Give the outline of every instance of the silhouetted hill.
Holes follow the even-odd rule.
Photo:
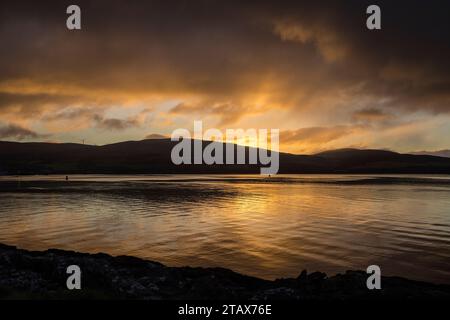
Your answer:
[[[328,160],[328,164],[332,167],[340,171],[347,172],[375,172],[380,173],[384,172],[391,173],[449,173],[449,162],[447,158],[425,155],[420,155],[402,154],[390,151],[370,149],[337,149],[316,154],[315,156]]]
[[[394,157],[399,154],[395,152],[382,150],[370,149],[362,149],[342,148],[344,149],[339,149],[326,151],[314,154],[322,158],[348,160],[352,158],[355,159],[373,159],[375,158],[380,159],[385,158]]]
[[[174,165],[170,158],[172,147],[178,142],[173,142],[168,139],[148,139],[140,141],[129,141],[101,146],[97,146],[67,143],[60,144],[48,143],[34,143],[0,142],[0,174],[37,174],[112,173],[116,174],[151,173],[260,173],[260,165],[219,165]],[[279,173],[450,173],[450,159],[435,156],[402,154],[389,151],[375,150],[340,149],[320,153],[313,155],[297,155],[285,153],[280,153],[280,168]],[[226,144],[202,141],[204,147],[211,143],[219,144],[225,152]],[[246,147],[246,159],[251,148]],[[236,145],[231,146],[236,150]]]
[[[436,151],[427,151],[411,152],[411,154],[418,155],[430,155],[442,157],[446,157],[450,158],[450,150],[440,150]]]

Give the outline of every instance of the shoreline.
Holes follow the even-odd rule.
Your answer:
[[[352,271],[328,277],[325,273],[318,272],[308,273],[302,270],[297,278],[290,278],[267,280],[240,274],[224,268],[180,267],[169,267],[157,262],[130,256],[112,256],[102,253],[92,254],[54,249],[42,251],[29,251],[0,243],[0,299],[135,299],[158,300],[306,300],[310,301],[371,300],[450,299],[450,285],[430,283],[389,276],[381,279],[381,290],[368,290],[366,286],[367,273],[363,271]],[[66,281],[70,275],[65,272],[68,265],[78,265],[82,270],[81,290],[67,290]]]

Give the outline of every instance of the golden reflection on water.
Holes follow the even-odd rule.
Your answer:
[[[325,177],[319,183],[303,178],[265,181],[260,179],[234,179],[219,177],[210,180],[183,177],[179,179],[140,177],[132,179],[106,177],[86,179],[64,184],[60,182],[25,181],[22,189],[8,191],[8,185],[3,184],[0,196],[0,241],[30,249],[56,248],[92,252],[104,252],[115,255],[128,254],[162,262],[168,265],[215,266],[230,268],[236,271],[266,278],[297,276],[302,269],[318,270],[332,274],[350,269],[364,269],[371,264],[379,264],[384,274],[406,275],[416,279],[450,283],[450,183],[382,183],[344,184],[340,182],[353,178],[345,176]]]

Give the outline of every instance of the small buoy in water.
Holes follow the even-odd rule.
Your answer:
[[[68,180],[68,176],[66,176],[65,178],[66,182]]]

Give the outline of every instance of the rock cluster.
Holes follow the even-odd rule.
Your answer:
[[[23,250],[0,244],[0,299],[176,299],[236,299],[271,300],[275,299],[324,300],[383,299],[450,299],[450,286],[419,282],[397,277],[382,277],[382,290],[368,290],[366,286],[367,273],[360,271],[350,271],[330,277],[323,273],[317,272],[308,274],[304,270],[297,278],[281,279],[271,281],[239,274],[227,269],[217,268],[168,267],[159,263],[128,256],[113,257],[103,253],[90,254],[52,249],[40,252]],[[68,290],[66,286],[67,275],[66,268],[74,263],[82,269],[82,290]]]

